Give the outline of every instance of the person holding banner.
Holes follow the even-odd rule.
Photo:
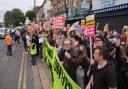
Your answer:
[[[108,57],[108,54],[106,53],[107,49],[106,47],[96,47],[94,50],[94,58],[97,63],[95,63],[92,75],[90,80],[86,88],[84,89],[117,89],[117,81],[116,72],[113,66],[108,62],[106,58]]]

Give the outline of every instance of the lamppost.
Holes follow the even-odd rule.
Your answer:
[[[36,0],[34,0],[34,13],[35,15],[34,22],[36,22]]]

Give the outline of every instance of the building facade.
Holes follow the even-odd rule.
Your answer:
[[[52,0],[52,4],[53,8],[54,16],[62,15],[66,15],[66,22],[68,23],[73,22],[77,20],[81,20],[80,19],[84,18],[84,15],[85,17],[90,9],[91,2],[90,1],[92,0]]]
[[[63,13],[69,10],[69,9],[80,5],[84,0],[52,0],[52,4],[54,13],[56,15]]]
[[[97,23],[99,23],[99,27],[98,28],[99,30],[103,30],[105,25],[108,24],[111,29],[121,31],[124,25],[128,26],[128,21],[127,23],[128,17],[128,0],[96,0],[44,0],[44,1],[38,13],[37,14],[38,21],[42,18],[46,18],[53,16],[66,15],[66,22],[69,23],[74,22],[78,20],[85,19],[86,16],[90,14],[95,14],[96,22]]]
[[[96,20],[96,24],[97,22],[99,25],[98,29],[100,30],[104,30],[104,26],[107,24],[108,24],[110,29],[108,30],[118,30],[116,31],[120,32],[122,31],[124,26],[128,26],[128,0],[122,0],[124,1],[120,0],[93,0],[92,3],[92,11],[95,15]]]
[[[36,14],[37,20],[38,21],[40,21],[51,16],[53,12],[52,11],[52,5],[51,0],[44,0],[44,2],[42,2],[42,6],[41,4],[40,8]]]
[[[65,0],[52,0],[52,4],[53,10],[54,13],[52,14],[56,15],[60,14],[66,11],[65,6],[65,2],[66,4]]]
[[[43,8],[43,6],[40,6],[40,7],[36,14],[36,21],[39,22],[43,19],[44,15]]]
[[[127,23],[128,17],[127,19],[128,15],[128,0],[52,0],[52,4],[55,16],[56,15],[60,15],[62,13],[66,13],[67,19],[66,21],[70,23],[73,22],[77,21],[77,20],[85,18],[87,15],[91,14],[95,14],[96,22],[97,23],[99,23],[99,28],[97,29],[103,30],[105,25],[108,24],[110,28],[111,29],[116,30],[120,32],[123,28],[124,26],[128,26],[128,21]]]

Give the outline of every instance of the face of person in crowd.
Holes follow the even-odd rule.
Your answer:
[[[65,40],[64,43],[64,47],[67,51],[68,50],[71,48],[71,41],[69,40]]]
[[[100,38],[96,38],[95,41],[95,46],[98,47],[103,47],[103,43],[104,44],[102,40]]]
[[[82,46],[80,46],[79,49],[79,53],[84,53],[85,52],[86,54],[86,51],[84,47]]]
[[[70,27],[70,24],[67,24],[67,29],[71,28]]]
[[[60,46],[63,46],[63,41],[61,39],[59,42]]]
[[[94,54],[94,58],[96,62],[97,60],[97,62],[103,59],[103,58],[100,54],[100,50],[99,49],[95,49]]]
[[[113,31],[109,31],[109,36],[112,36],[113,35]]]

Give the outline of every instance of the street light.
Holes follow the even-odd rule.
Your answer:
[[[35,18],[34,19],[36,23],[36,0],[34,0],[34,10]]]

